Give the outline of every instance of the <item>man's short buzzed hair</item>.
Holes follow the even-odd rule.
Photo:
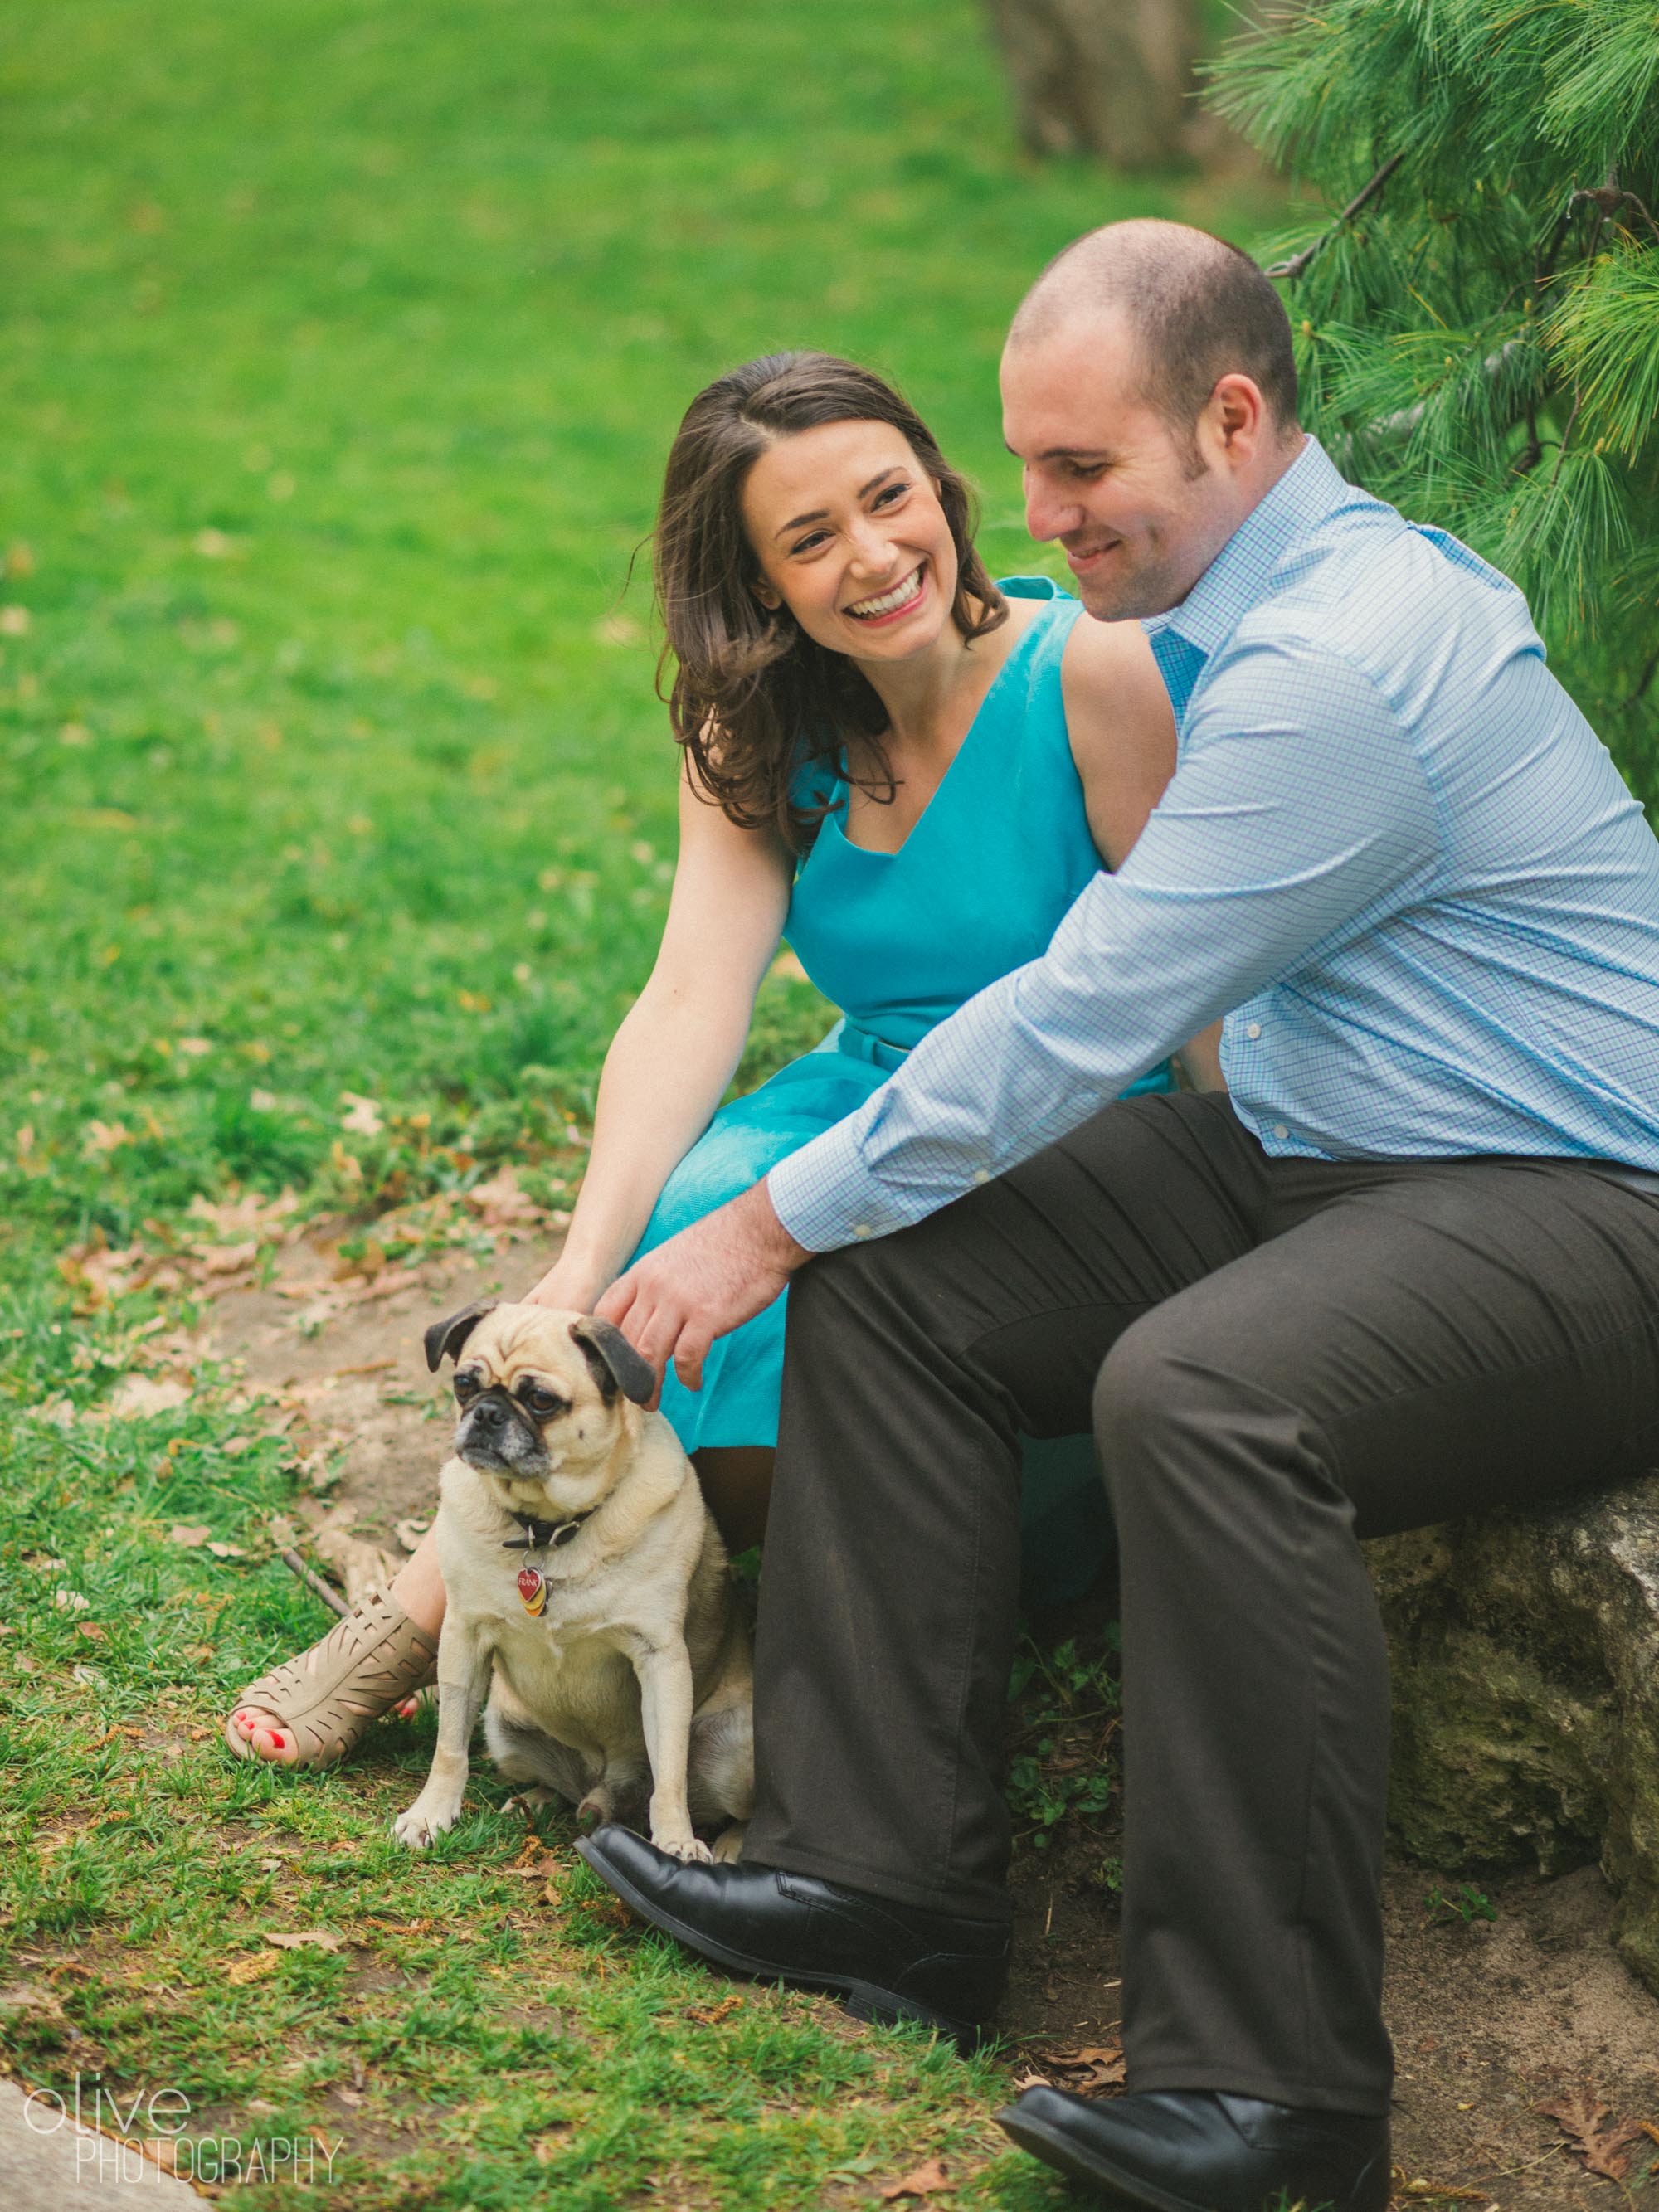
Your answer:
[[[1010,345],[1039,340],[1073,319],[1103,309],[1122,313],[1136,334],[1147,399],[1188,442],[1218,379],[1231,372],[1246,374],[1259,386],[1281,434],[1297,427],[1297,384],[1289,319],[1279,294],[1257,264],[1241,250],[1201,229],[1159,219],[1133,219],[1103,227],[1071,243],[1042,272],[1021,304],[1010,332]]]

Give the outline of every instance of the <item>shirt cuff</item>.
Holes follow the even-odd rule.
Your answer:
[[[765,1179],[769,1197],[781,1224],[796,1242],[813,1252],[824,1252],[890,1233],[921,1218],[940,1201],[920,1197],[908,1207],[878,1181],[861,1158],[858,1137],[844,1123],[831,1127],[775,1166]]]

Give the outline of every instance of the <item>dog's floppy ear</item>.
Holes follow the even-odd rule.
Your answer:
[[[458,1358],[479,1320],[495,1309],[498,1300],[476,1302],[429,1327],[424,1333],[425,1355],[429,1371],[436,1372],[446,1355]]]
[[[584,1316],[570,1323],[569,1334],[581,1349],[607,1403],[613,1400],[619,1390],[635,1404],[644,1405],[657,1389],[654,1371],[615,1325],[592,1316]]]

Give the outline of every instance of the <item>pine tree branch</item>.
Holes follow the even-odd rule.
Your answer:
[[[1547,489],[1553,491],[1559,477],[1579,415],[1583,395],[1575,388],[1572,406],[1559,445]]]
[[[1604,226],[1621,206],[1633,206],[1659,242],[1659,222],[1638,195],[1619,185],[1614,170],[1610,169],[1604,185],[1595,188],[1575,188],[1571,193],[1539,258],[1534,282],[1540,288],[1552,278],[1557,259],[1576,214],[1584,205],[1593,205],[1598,211],[1596,226],[1586,258],[1593,258]]]
[[[1621,712],[1633,708],[1640,702],[1659,665],[1659,650],[1656,650],[1649,658],[1634,687],[1626,697],[1616,703]]]
[[[1543,447],[1538,426],[1535,405],[1529,402],[1526,410],[1525,417],[1528,441],[1516,462],[1516,474],[1526,475],[1537,466],[1542,457]]]
[[[1271,278],[1279,278],[1293,283],[1304,272],[1327,243],[1369,204],[1406,157],[1402,150],[1389,158],[1326,230],[1306,247],[1286,261],[1268,267],[1264,273]]]
[[[1566,211],[1567,220],[1581,205],[1592,204],[1598,209],[1603,222],[1612,218],[1620,207],[1634,207],[1659,242],[1659,223],[1642,199],[1633,191],[1610,185],[1597,188],[1576,190],[1571,196]],[[1598,241],[1601,228],[1598,224]]]
[[[1421,400],[1370,423],[1365,434],[1368,438],[1389,438],[1408,434],[1419,426],[1427,410],[1427,400]],[[1514,355],[1525,349],[1528,341],[1512,337],[1485,358],[1481,365],[1483,373],[1489,380],[1498,376]]]

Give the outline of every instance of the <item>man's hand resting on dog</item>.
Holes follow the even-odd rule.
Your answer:
[[[812,1255],[782,1227],[763,1182],[647,1254],[607,1290],[594,1309],[599,1317],[617,1325],[660,1379],[671,1358],[678,1378],[689,1389],[701,1389],[704,1360],[713,1342],[761,1312],[785,1289],[791,1275]]]

